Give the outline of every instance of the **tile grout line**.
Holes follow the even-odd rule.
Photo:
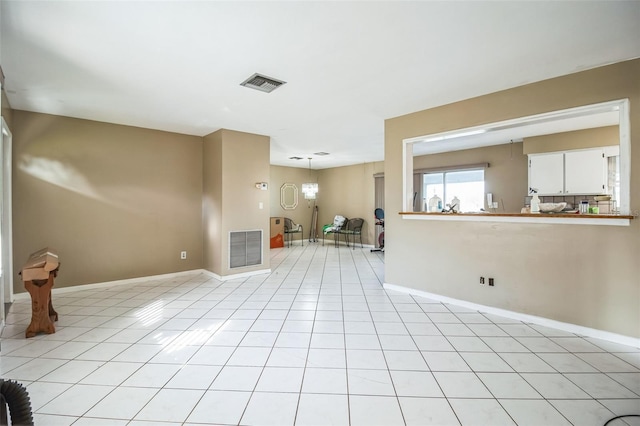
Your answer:
[[[91,407],[81,416],[79,417],[77,421],[85,417],[85,416],[89,411],[97,406],[101,402],[106,399],[109,395],[122,386],[127,387],[123,385],[127,380],[131,378],[139,371],[147,365],[152,364],[148,362],[156,356],[155,355],[147,361],[143,362],[141,366],[130,374],[127,379],[123,380],[119,385],[115,386],[113,390],[106,395],[99,401],[98,401]],[[164,385],[159,388],[151,388],[156,390],[149,400],[144,404],[140,408],[132,417],[131,419],[125,419],[131,423],[136,416],[140,414],[145,407],[149,405],[149,404],[164,388],[164,386],[179,372],[175,372],[173,376],[167,380]],[[138,342],[150,334],[154,331],[158,329],[157,327],[151,331],[137,341]],[[222,285],[222,281],[221,284],[215,287],[209,292],[206,294],[210,293]],[[212,309],[229,295],[228,295],[216,303],[211,309]],[[189,279],[181,284],[191,281]],[[106,420],[112,420],[111,418]],[[194,356],[192,355],[189,359]],[[199,318],[202,319],[202,316]],[[188,360],[184,363],[188,362]],[[209,280],[205,281],[206,282]],[[178,298],[174,299],[175,300]]]
[[[287,317],[284,319],[276,337],[276,340],[270,350],[267,358],[260,374],[253,389],[245,407],[240,417],[239,423],[241,423],[244,416],[255,393],[261,377],[267,367],[268,361],[272,353],[278,338],[283,328],[287,318],[290,314],[293,306],[303,284],[304,278],[298,287],[287,313]],[[304,249],[302,253],[298,255],[295,262],[291,267],[287,275],[282,281],[270,299],[271,300],[276,293],[278,289],[280,289],[295,266],[299,262],[301,257],[309,247]],[[298,393],[298,401],[296,405],[296,411],[294,414],[294,423],[297,413],[301,391],[301,387]],[[291,253],[286,257],[288,257],[293,253]],[[315,311],[317,313],[317,305]],[[308,357],[308,349],[307,351],[307,359]],[[261,312],[264,312],[264,308]],[[300,386],[302,387],[302,381]],[[307,272],[305,272],[306,277]],[[305,360],[306,365],[307,360]],[[315,312],[314,317],[315,319]],[[304,372],[303,377],[304,379]],[[271,274],[268,275],[271,276]]]
[[[269,353],[242,412],[240,415],[242,419],[254,394],[263,392],[257,390],[258,383],[266,370],[268,361],[273,354],[277,341],[284,331],[287,319],[293,311],[296,303],[307,303],[305,300],[295,301],[300,295],[307,299],[313,295],[316,298],[309,341],[306,347],[307,356],[304,363],[299,392],[288,392],[298,395],[293,421],[297,420],[302,407],[302,389],[309,364],[309,355],[312,347],[313,334],[329,334],[329,335],[342,334],[342,345],[344,345],[345,373],[347,377],[347,399],[348,418],[351,420],[350,396],[359,394],[349,394],[348,377],[348,343],[346,313],[360,314],[364,312],[359,304],[364,304],[369,320],[364,320],[360,315],[348,315],[355,328],[353,328],[355,333],[348,333],[361,336],[362,338],[354,338],[353,342],[356,348],[363,346],[365,349],[359,351],[365,356],[370,345],[369,339],[364,337],[370,335],[362,332],[367,328],[362,328],[358,325],[360,322],[371,324],[385,362],[387,374],[389,375],[401,415],[405,418],[405,412],[399,402],[400,397],[396,391],[396,384],[392,377],[389,365],[388,351],[401,351],[403,346],[394,346],[387,351],[383,348],[378,324],[381,322],[374,319],[374,314],[381,313],[382,324],[389,320],[390,317],[384,315],[385,310],[376,311],[371,310],[378,307],[371,304],[388,303],[381,301],[383,296],[393,308],[393,313],[399,317],[398,324],[401,324],[416,347],[421,357],[433,377],[433,372],[426,361],[425,352],[419,349],[415,339],[422,334],[414,334],[411,330],[426,331],[412,324],[422,324],[419,317],[412,315],[412,308],[409,305],[417,304],[419,311],[426,316],[447,343],[451,344],[450,337],[465,337],[467,332],[471,334],[468,337],[476,338],[490,349],[488,351],[480,350],[484,348],[470,347],[475,350],[461,352],[454,345],[451,353],[456,353],[475,376],[489,390],[487,395],[491,395],[480,399],[496,401],[506,415],[514,419],[494,393],[485,385],[483,379],[478,376],[483,373],[496,376],[503,373],[498,371],[485,371],[486,369],[477,371],[470,367],[476,363],[473,357],[469,359],[474,362],[471,364],[462,354],[492,354],[498,357],[496,360],[506,363],[512,369],[504,374],[517,374],[517,377],[529,386],[541,397],[535,401],[544,401],[553,408],[548,408],[559,414],[558,418],[572,419],[576,415],[559,405],[556,408],[556,401],[589,401],[607,412],[613,412],[604,405],[608,400],[637,401],[637,397],[617,397],[608,390],[609,394],[603,394],[602,398],[596,398],[597,394],[592,395],[571,379],[572,375],[584,375],[585,384],[591,387],[594,384],[588,382],[586,376],[601,377],[611,382],[612,385],[618,386],[617,389],[630,391],[632,396],[638,394],[627,386],[630,382],[622,375],[615,375],[620,373],[629,374],[639,373],[640,369],[630,362],[636,359],[632,355],[624,358],[617,355],[623,353],[635,354],[640,352],[631,349],[629,352],[624,352],[625,347],[604,349],[595,343],[575,334],[571,337],[561,335],[556,337],[554,331],[539,330],[529,324],[519,321],[516,324],[518,327],[510,327],[511,322],[499,322],[500,318],[488,317],[478,311],[473,311],[485,318],[489,322],[485,323],[505,332],[505,337],[522,346],[526,351],[525,354],[535,355],[535,359],[542,363],[539,365],[548,365],[550,372],[535,372],[518,371],[502,357],[508,353],[518,354],[521,353],[514,348],[514,351],[498,351],[502,347],[502,343],[494,348],[494,343],[498,344],[496,339],[489,345],[488,337],[501,337],[501,336],[484,335],[491,332],[491,329],[473,328],[474,324],[485,324],[484,322],[477,323],[472,321],[476,318],[471,316],[463,317],[464,311],[459,311],[452,306],[441,304],[446,312],[459,320],[456,323],[444,321],[433,322],[429,316],[428,307],[412,296],[410,303],[384,290],[378,291],[369,284],[364,285],[363,274],[368,274],[369,269],[373,272],[372,278],[375,277],[380,284],[379,275],[375,274],[376,268],[372,266],[373,258],[363,255],[362,263],[360,263],[361,250],[357,252],[350,250],[343,254],[343,250],[334,250],[331,255],[326,248],[322,259],[323,266],[321,270],[322,277],[319,284],[313,282],[304,283],[309,274],[315,274],[314,262],[315,254],[308,257],[301,253],[288,253],[283,261],[281,254],[286,254],[283,252],[277,254],[280,264],[286,268],[287,276],[297,273],[294,266],[285,263],[288,256],[297,255],[294,265],[308,261],[306,271],[303,277],[286,282],[286,278],[278,282],[268,280],[275,274],[270,274],[260,281],[254,281],[256,277],[248,278],[239,282],[231,280],[231,286],[219,294],[220,287],[224,286],[225,282],[220,282],[215,287],[207,287],[206,295],[218,294],[220,298],[212,301],[213,305],[205,312],[196,313],[199,316],[190,319],[188,309],[197,309],[202,296],[200,292],[204,289],[208,281],[201,281],[201,275],[191,276],[182,282],[173,282],[171,279],[164,282],[153,283],[157,285],[157,289],[162,291],[157,291],[152,285],[146,286],[144,292],[136,292],[135,297],[140,297],[143,302],[137,307],[126,306],[130,309],[120,312],[118,309],[110,309],[119,306],[119,304],[130,305],[131,303],[126,303],[129,299],[121,297],[117,298],[118,302],[114,302],[117,299],[113,297],[128,294],[128,292],[118,292],[117,294],[109,294],[105,302],[108,306],[99,312],[103,312],[103,315],[77,315],[85,318],[104,316],[109,311],[109,321],[119,318],[122,320],[122,324],[127,324],[125,319],[132,317],[132,313],[157,299],[167,298],[167,305],[174,302],[181,302],[176,304],[177,308],[172,308],[172,314],[164,319],[156,328],[150,329],[142,337],[137,337],[134,343],[126,342],[127,349],[150,338],[150,335],[163,331],[171,336],[174,331],[179,332],[174,336],[166,344],[175,343],[185,333],[189,332],[199,321],[210,319],[213,322],[220,321],[213,333],[213,336],[226,321],[233,321],[232,315],[245,310],[256,311],[249,326],[241,321],[246,321],[240,317],[238,319],[237,327],[233,326],[243,333],[241,339],[233,346],[233,350],[222,366],[219,367],[218,375],[226,366],[233,355],[241,346],[242,342],[250,337],[259,339],[254,343],[252,340],[251,345],[242,347],[264,347],[259,333],[273,334],[269,325],[262,331],[251,332],[251,327],[254,326],[263,314],[269,311],[274,311],[264,319],[280,318],[281,313],[276,313],[280,305],[272,305],[271,309],[269,303],[277,301],[289,303],[286,316],[283,319],[278,331],[275,333],[275,339],[270,346]],[[103,366],[127,361],[112,361],[118,354],[111,356],[109,360],[88,360],[78,359],[81,356],[103,343],[107,343],[105,338],[101,341],[76,341],[93,345],[82,352],[73,355],[73,358],[66,358],[64,346],[75,341],[68,337],[75,332],[69,331],[62,340],[47,339],[47,336],[39,336],[39,339],[34,339],[33,344],[42,344],[42,348],[51,342],[62,342],[37,357],[28,357],[30,361],[55,359],[64,362],[38,379],[30,381],[29,385],[34,383],[68,385],[67,390],[81,384],[80,382],[102,367],[99,367],[73,383],[42,381],[41,379],[74,361],[85,361],[100,363]],[[557,375],[567,380],[587,395],[584,398],[546,398],[521,375],[525,374],[531,378],[547,374]],[[158,358],[157,362],[151,361],[161,353],[161,351],[150,357],[118,385],[84,413],[86,414],[117,388],[138,387],[134,385],[124,386],[123,384],[144,366],[150,365],[184,365],[202,349],[208,346],[204,342],[197,345],[197,350],[180,363],[168,362]],[[561,354],[578,358],[582,364],[577,366],[587,365],[595,371],[586,372],[565,370],[561,356],[546,356],[546,354],[559,355]],[[236,307],[225,306],[222,309],[231,313],[222,313],[227,316],[223,319],[205,318],[208,313],[215,310],[214,307],[226,302]],[[141,410],[162,390],[170,390],[167,385],[180,371],[179,369],[169,377],[160,388],[150,388],[156,390]],[[338,297],[337,291],[340,291],[341,332],[332,324],[337,316],[336,299]],[[174,319],[193,320],[185,329],[172,330],[173,326],[182,327],[180,320],[164,328],[164,324]],[[465,400],[463,397],[448,397],[443,393],[444,398],[449,402],[448,407],[459,421],[461,418],[450,402],[454,400]],[[189,414],[186,415],[185,422],[209,390],[217,375],[211,381],[198,400],[195,402]],[[91,419],[90,417],[81,416],[64,416],[59,414],[42,414],[46,416],[56,416],[61,418],[74,419],[73,422],[78,423],[83,419]],[[326,280],[325,274],[331,272],[331,277],[337,272],[339,278],[339,287]],[[560,346],[557,351],[546,351],[554,346],[539,347],[539,343],[547,341]],[[56,350],[60,350],[60,356],[64,356],[65,358],[42,358],[43,356]],[[599,349],[599,351],[574,352],[572,349],[589,349],[588,343]],[[92,300],[96,299],[96,292],[78,292]],[[80,297],[70,297],[70,304],[65,303],[63,306],[73,306]],[[345,279],[351,281],[353,271],[357,277],[357,283],[343,283]],[[531,398],[502,398],[513,401],[532,401]],[[40,402],[40,407],[44,407],[63,393],[51,398],[48,401]],[[109,329],[109,327],[100,327],[101,323],[82,334],[91,332],[92,330]],[[77,320],[74,324],[68,324],[59,330],[78,326],[81,320]],[[131,325],[123,325],[115,335],[125,330],[135,330],[130,328]],[[85,306],[77,306],[80,310],[100,302],[93,301]],[[398,327],[385,327],[385,330],[391,333]],[[540,340],[520,341],[519,338],[531,338]],[[529,330],[540,335],[532,336],[525,332]],[[13,371],[26,363],[19,364],[8,371]],[[97,384],[96,387],[112,387],[112,385]],[[368,270],[361,269],[364,262],[367,262]],[[570,340],[559,340],[564,337],[576,339],[575,342]],[[419,397],[424,401],[429,399],[440,399],[440,398]],[[325,339],[318,342],[320,346],[325,346]],[[337,271],[334,271],[333,266],[336,261],[338,265]],[[464,339],[456,340],[456,343],[466,343]],[[520,418],[522,411],[513,412]],[[585,342],[584,346],[576,346],[579,342]],[[542,351],[534,351],[530,347],[542,349]],[[365,368],[365,370],[378,370],[378,368]],[[416,368],[407,371],[424,371]],[[583,359],[581,355],[593,354]],[[333,342],[335,339],[327,339],[327,343]],[[15,347],[12,352],[19,350],[20,347]],[[489,364],[489,369],[493,370],[493,364]],[[442,392],[442,389],[437,381],[435,382]],[[135,415],[127,421],[133,421]],[[302,333],[299,328],[294,331]],[[387,308],[383,305],[379,307],[382,309]],[[448,324],[459,324],[459,327]],[[264,391],[264,392],[280,392],[280,391]],[[294,345],[297,340],[291,340]],[[519,330],[518,327],[527,327]],[[630,371],[623,367],[628,366]],[[362,365],[372,366],[368,363]],[[319,369],[331,367],[318,367]],[[289,301],[289,296],[294,297]],[[186,325],[189,321],[183,321]],[[322,322],[323,328],[319,328]],[[614,360],[622,362],[618,364]],[[186,317],[179,317],[182,314]],[[612,352],[617,349],[619,352]],[[368,392],[363,395],[368,396]],[[460,335],[457,333],[464,332]]]

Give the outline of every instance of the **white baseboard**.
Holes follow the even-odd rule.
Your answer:
[[[309,241],[305,238],[303,247],[311,246],[319,243],[322,247],[323,245],[322,235],[315,241]],[[365,244],[363,243],[361,248],[359,242],[355,242],[355,248],[360,248],[367,249],[376,248],[376,246],[372,244]],[[334,239],[326,239],[324,246],[328,246],[335,245]],[[293,240],[291,246],[302,246],[299,244],[300,240]],[[341,246],[346,246],[346,244],[342,239],[337,243]],[[288,248],[288,245],[285,241],[284,249]],[[353,247],[353,244],[350,243],[350,247]]]
[[[392,290],[422,297],[479,311],[529,323],[553,328],[588,337],[596,338],[620,344],[636,347],[640,347],[640,338],[635,338],[614,333],[541,317],[507,310],[466,301],[397,285],[384,283],[385,290]]]
[[[254,275],[262,273],[269,273],[271,270],[253,272],[222,277],[207,270],[203,269],[196,269],[187,271],[142,277],[104,282],[85,284],[59,288],[55,287],[52,290],[52,294],[61,294],[69,292],[111,287],[116,286],[132,284],[142,282],[166,279],[177,278],[194,274],[203,274],[216,279],[222,281]],[[14,300],[29,300],[30,296],[28,292],[23,292],[14,294]]]
[[[250,277],[252,276],[271,273],[271,269],[267,269],[247,272],[222,276],[221,276],[211,271],[202,269],[201,272],[208,276],[209,276],[220,281],[225,281],[242,278]]]
[[[360,243],[356,241],[355,248],[375,248],[375,246],[370,244],[362,244],[362,247],[360,247]],[[334,241],[330,239],[326,239],[324,245],[325,246],[335,246],[335,242]],[[341,240],[338,243],[339,246],[346,246],[345,242]],[[322,247],[323,245],[321,237],[318,241],[318,244],[319,242]],[[352,249],[354,246],[351,242],[349,246]]]

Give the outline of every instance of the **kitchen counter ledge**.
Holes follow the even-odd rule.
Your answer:
[[[403,219],[408,220],[449,221],[488,222],[519,223],[554,224],[589,225],[629,226],[634,216],[628,215],[588,214],[556,213],[542,213],[538,214],[524,213],[437,213],[415,212],[399,212]]]

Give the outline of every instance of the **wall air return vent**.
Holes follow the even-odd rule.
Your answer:
[[[269,77],[256,73],[240,84],[243,86],[265,92],[270,93],[281,85],[286,84],[286,82]]]
[[[231,231],[229,235],[229,269],[262,264],[262,230],[254,230],[252,231]]]

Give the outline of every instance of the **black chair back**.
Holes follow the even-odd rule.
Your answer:
[[[355,233],[360,233],[364,223],[364,219],[360,218],[353,218],[348,221],[346,225],[346,230]]]

